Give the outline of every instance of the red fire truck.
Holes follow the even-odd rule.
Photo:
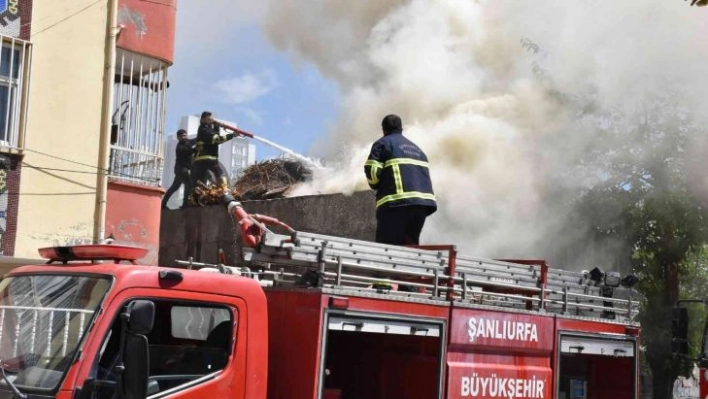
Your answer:
[[[459,255],[453,246],[400,247],[290,230],[286,225],[259,215],[247,215],[236,201],[230,200],[227,207],[237,218],[245,243],[243,265],[236,267],[180,261],[173,267],[139,266],[135,262],[146,254],[144,249],[114,245],[84,245],[40,249],[49,264],[18,267],[0,280],[0,398],[239,398],[243,399],[474,398],[638,399],[639,325],[633,321],[638,308],[629,288],[634,279],[597,269],[585,273],[556,269],[539,260],[492,260]],[[285,234],[272,233],[265,223],[289,229]]]

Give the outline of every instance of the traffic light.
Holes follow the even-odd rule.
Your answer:
[[[688,312],[686,307],[676,307],[672,309],[672,338],[671,343],[672,353],[675,355],[681,355],[685,356],[688,355]]]

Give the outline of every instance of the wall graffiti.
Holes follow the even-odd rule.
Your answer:
[[[2,251],[2,242],[4,241],[5,233],[7,230],[7,209],[9,204],[8,197],[7,183],[8,173],[7,169],[3,163],[0,167],[0,255],[4,255],[4,251]]]
[[[158,259],[158,255],[159,245],[151,242],[149,238],[149,228],[144,225],[138,218],[123,219],[116,225],[109,221],[106,232],[108,237],[114,239],[113,244],[119,245],[138,246],[148,249],[148,252],[144,258],[140,260],[140,263],[147,264],[155,264]]]
[[[33,232],[27,235],[30,239],[37,241],[37,245],[48,246],[46,245],[59,246],[65,246],[91,244],[92,242],[92,237],[93,223],[89,222],[85,222],[63,227],[56,230],[48,231]]]
[[[177,0],[121,0],[118,12],[118,22],[122,27],[117,43],[119,48],[171,63],[174,58],[174,49],[176,14],[176,6]]]
[[[21,9],[24,5],[18,0],[0,0],[0,34],[15,37],[20,37],[21,33],[22,17]]]
[[[141,12],[132,9],[125,6],[122,6],[119,11],[118,16],[118,20],[119,24],[125,25],[129,24],[133,26],[135,34],[141,38],[146,34],[148,29],[143,15]]]
[[[110,181],[108,185],[108,192],[106,216],[106,237],[112,237],[115,245],[120,244],[147,248],[149,252],[146,257],[140,260],[140,264],[156,264],[158,255],[159,243],[160,204],[162,191],[149,187],[117,181]]]
[[[16,230],[19,182],[20,174],[20,160],[17,155],[0,154],[0,255],[7,256],[12,256],[14,252]]]

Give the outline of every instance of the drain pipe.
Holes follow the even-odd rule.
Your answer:
[[[108,160],[110,152],[111,114],[114,103],[113,95],[116,61],[116,51],[117,37],[120,30],[117,23],[118,0],[108,0],[107,34],[105,48],[106,63],[104,68],[101,122],[98,161],[98,171],[96,185],[96,199],[95,206],[93,240],[94,244],[104,243],[105,238],[105,227],[108,175]]]

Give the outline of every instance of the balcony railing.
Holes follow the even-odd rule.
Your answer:
[[[157,59],[118,48],[117,53],[114,101],[114,110],[112,122],[110,165],[110,178],[153,186],[159,186],[163,170],[165,110],[166,104],[167,74],[168,64]]]

